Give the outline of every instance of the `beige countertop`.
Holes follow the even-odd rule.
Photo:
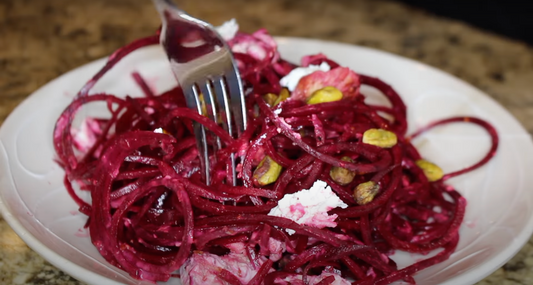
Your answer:
[[[193,15],[218,25],[229,18],[236,18],[244,31],[250,32],[265,26],[273,35],[316,38],[366,46],[390,52],[426,63],[452,74],[476,86],[504,106],[533,134],[533,48],[525,44],[473,28],[463,23],[438,17],[391,1],[375,0],[350,0],[312,1],[281,0],[259,1],[231,0],[179,0],[183,8]],[[35,90],[52,79],[76,67],[110,54],[113,50],[134,39],[153,33],[159,24],[159,20],[149,0],[103,0],[81,1],[57,0],[2,0],[0,4],[0,124],[13,109]],[[24,244],[0,216],[0,284],[82,284],[51,265]],[[532,240],[508,263],[478,284],[533,284],[533,245]]]

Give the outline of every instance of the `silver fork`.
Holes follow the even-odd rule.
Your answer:
[[[160,41],[169,59],[172,71],[183,90],[188,108],[194,109],[218,123],[233,137],[238,136],[243,132],[247,124],[246,111],[242,84],[237,67],[235,63],[229,47],[216,31],[212,25],[190,16],[175,6],[171,0],[152,0],[160,15],[162,22]],[[208,136],[204,127],[200,124],[193,122],[193,126],[203,173],[207,186],[211,183]],[[233,185],[236,181],[236,159],[232,153],[231,157]],[[220,149],[220,141],[217,138],[211,146],[212,150]],[[202,110],[202,103],[205,103],[206,110]],[[203,100],[199,97],[202,93]]]

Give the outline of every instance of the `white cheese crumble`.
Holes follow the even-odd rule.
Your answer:
[[[163,129],[162,128],[158,128],[153,131],[155,133],[164,133]]]
[[[332,275],[335,279],[328,285],[348,285],[353,284],[345,279],[341,277],[340,273],[323,271],[320,275],[308,275],[307,278],[308,284],[312,285],[317,284],[324,279]],[[285,277],[276,277],[274,284],[304,284],[302,275],[298,274],[293,275],[289,275]]]
[[[307,67],[299,67],[294,69],[288,74],[280,80],[280,85],[288,88],[292,93],[296,87],[301,78],[310,74],[316,71],[322,71],[327,72],[332,68],[325,62],[323,62],[319,65],[310,65]]]
[[[282,199],[278,201],[278,205],[270,211],[268,215],[288,218],[300,224],[317,227],[317,228],[334,227],[337,225],[335,221],[338,215],[328,215],[328,211],[334,208],[339,207],[344,208],[348,207],[331,189],[325,181],[317,180],[310,189],[304,190],[291,194],[286,194]],[[293,234],[295,230],[286,229],[287,233]]]
[[[235,19],[231,19],[231,20],[224,22],[221,26],[215,27],[215,28],[220,35],[225,41],[229,41],[234,38],[239,29],[239,26]]]
[[[247,255],[243,253],[237,253],[231,252],[228,254],[221,256],[209,253],[210,252],[195,251],[188,259],[179,270],[180,275],[180,279],[183,285],[196,285],[200,284],[221,285],[230,284],[220,277],[218,273],[223,269],[227,270],[236,276],[242,284],[248,284],[257,273],[262,264],[266,261],[266,257],[259,257],[256,261],[258,266],[256,266],[254,262],[251,262]]]

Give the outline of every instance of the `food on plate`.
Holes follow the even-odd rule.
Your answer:
[[[135,50],[158,43],[158,35],[137,40],[115,52],[100,71],[84,86],[58,119],[54,132],[54,143],[58,162],[65,170],[64,186],[86,216],[92,242],[106,260],[136,278],[156,282],[179,276],[184,284],[388,284],[400,280],[413,284],[415,272],[447,259],[456,247],[466,205],[465,199],[444,181],[484,165],[496,153],[498,138],[495,129],[485,121],[471,117],[456,117],[435,122],[411,135],[407,135],[406,107],[401,98],[390,86],[378,79],[357,73],[322,54],[304,56],[299,66],[284,60],[278,52],[275,40],[264,30],[249,34],[239,33],[235,27],[225,26],[222,32],[233,52],[244,83],[249,121],[248,128],[237,138],[231,137],[215,122],[187,108],[179,85],[163,92],[154,91],[137,72],[132,77],[145,95],[134,98],[120,94],[93,93],[91,89],[114,65]],[[470,167],[446,174],[435,163],[424,160],[410,141],[435,126],[457,122],[474,123],[488,132],[492,145],[486,156]],[[191,121],[202,124],[220,139],[221,147],[212,151],[212,183],[208,187],[202,177]],[[390,257],[396,250],[423,253],[440,250],[437,254],[400,269]],[[95,102],[104,102],[109,113],[109,118],[84,117],[80,127],[72,124],[81,107]],[[366,104],[361,85],[369,85],[379,90],[391,102],[390,107]],[[229,164],[233,153],[238,159],[236,187]],[[79,195],[81,191],[89,191],[91,199],[86,201]]]

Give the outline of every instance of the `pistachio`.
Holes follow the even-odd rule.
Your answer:
[[[263,98],[268,105],[272,107],[273,107],[275,103],[279,96],[275,94],[271,93],[268,93],[264,95]]]
[[[308,105],[309,104],[316,104],[341,100],[343,96],[342,92],[338,89],[332,86],[327,86],[316,91],[311,94],[311,95],[307,100]]]
[[[263,186],[270,184],[276,181],[281,173],[282,168],[283,167],[267,155],[259,164],[255,170],[253,174],[253,179],[258,185]]]
[[[354,197],[358,205],[364,205],[372,201],[378,192],[379,192],[380,188],[379,184],[373,181],[370,181],[359,184],[354,190]]]
[[[382,129],[378,129],[372,128],[364,132],[362,141],[364,143],[374,145],[383,148],[390,148],[397,144],[397,138],[396,134],[390,131]]]
[[[346,185],[352,182],[356,174],[356,173],[345,168],[333,166],[330,171],[330,175],[331,179],[340,185]],[[352,159],[346,156],[345,156],[340,159],[343,161],[354,163]]]
[[[289,90],[285,88],[283,88],[280,93],[279,95],[272,106],[277,106],[280,102],[284,101],[289,98],[290,94]]]
[[[421,168],[428,180],[428,181],[433,182],[441,179],[444,175],[443,171],[440,167],[433,163],[423,159],[420,159],[415,162],[416,165]]]
[[[204,95],[201,92],[198,97],[199,97],[199,100],[201,108],[202,114],[200,115],[206,116],[208,115],[206,102],[205,101]]]

